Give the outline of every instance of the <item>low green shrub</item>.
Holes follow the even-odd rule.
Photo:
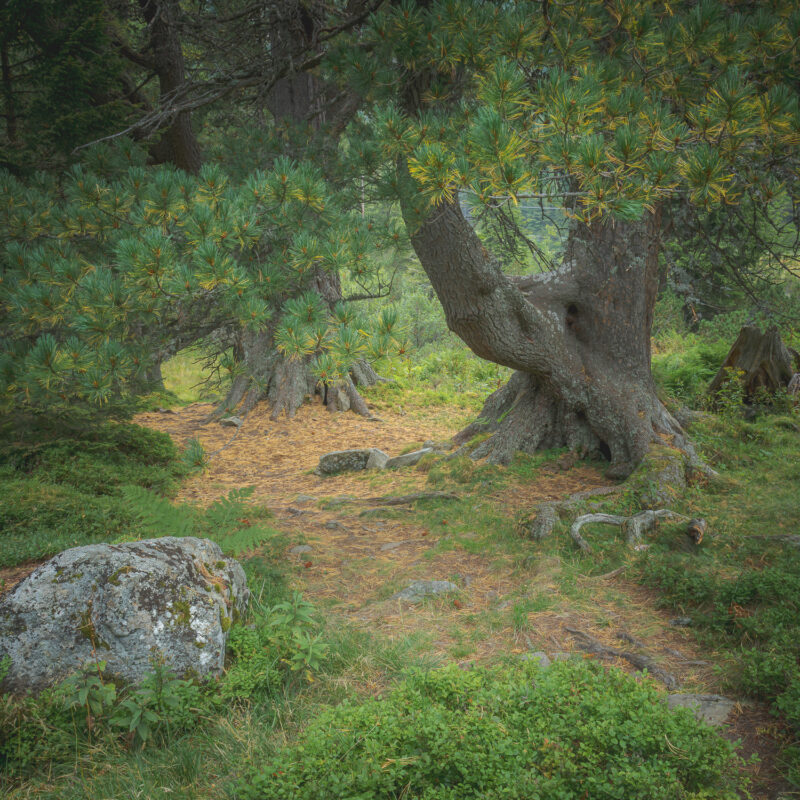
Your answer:
[[[736,798],[739,785],[733,746],[685,711],[670,711],[656,690],[616,670],[605,670],[594,664],[573,661],[555,664],[543,671],[536,664],[466,671],[453,666],[427,672],[414,672],[388,696],[358,703],[348,702],[324,712],[307,727],[298,741],[285,748],[272,763],[241,780],[235,795],[243,800],[367,800],[391,797],[424,800],[468,800],[472,798],[516,798],[522,800],[633,798],[640,800],[675,800],[679,798]]]

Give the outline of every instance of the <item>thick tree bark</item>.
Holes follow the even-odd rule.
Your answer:
[[[365,401],[355,387],[373,385],[381,379],[367,362],[359,361],[354,364],[347,378],[335,385],[322,385],[311,371],[310,358],[292,359],[284,357],[277,348],[274,341],[276,320],[256,331],[242,329],[237,332],[234,354],[241,367],[241,373],[235,378],[230,390],[215,416],[234,411],[241,416],[247,414],[260,401],[265,400],[271,408],[271,418],[276,419],[283,412],[291,419],[307,397],[319,392],[330,411],[351,410],[367,418],[372,416]],[[312,279],[310,288],[317,292],[331,307],[342,298],[339,276],[319,270]],[[276,303],[277,309],[285,302],[286,298]]]
[[[177,28],[177,3],[173,0],[138,0],[150,34],[149,48],[152,52],[152,58],[159,81],[160,94],[165,97],[185,83],[185,66],[183,52]],[[192,127],[191,114],[184,111],[178,113],[169,128],[163,133],[162,138],[151,150],[158,162],[169,162],[191,173],[197,173],[202,165],[202,159],[198,143]]]
[[[458,435],[456,443],[464,443],[480,432],[493,434],[472,452],[474,458],[486,456],[494,463],[508,463],[516,450],[532,452],[542,448],[565,447],[585,455],[602,456],[611,462],[607,472],[610,477],[626,477],[640,463],[653,440],[692,450],[680,426],[659,401],[650,372],[650,333],[658,282],[658,214],[649,214],[639,223],[605,220],[589,226],[574,223],[563,264],[557,272],[509,278],[484,248],[455,201],[434,207],[420,224],[406,200],[404,212],[414,248],[442,304],[449,327],[480,357],[517,370],[507,384],[489,397],[478,420]]]

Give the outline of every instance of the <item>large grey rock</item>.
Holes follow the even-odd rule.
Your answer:
[[[10,657],[10,669],[1,688],[14,691],[39,689],[52,684],[97,658],[106,662],[108,672],[135,683],[152,669],[153,658],[163,659],[166,666],[179,675],[209,676],[222,673],[229,626],[246,608],[249,596],[244,573],[238,562],[225,558],[218,545],[207,539],[166,537],[123,544],[94,544],[65,551],[45,563],[0,600],[0,660]]]
[[[433,448],[427,447],[419,450],[408,453],[388,459],[384,466],[388,469],[392,469],[409,466],[414,466],[426,455],[434,452]]]
[[[405,600],[409,602],[416,603],[429,596],[434,596],[458,590],[458,586],[453,582],[440,580],[418,580],[412,582],[409,586],[393,595],[392,599]]]
[[[379,449],[375,448],[372,448],[366,465],[366,469],[381,469],[385,468],[390,459],[388,455]]]
[[[713,726],[719,726],[725,723],[731,711],[736,704],[734,700],[718,695],[682,694],[670,694],[667,699],[669,708],[685,707],[692,710],[697,719],[705,722]]]
[[[366,469],[371,456],[375,453],[382,452],[374,448],[335,451],[321,456],[315,473],[322,476],[349,471],[358,471]]]

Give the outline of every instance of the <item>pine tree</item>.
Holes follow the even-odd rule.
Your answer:
[[[375,126],[386,163],[398,165],[385,190],[400,200],[412,244],[443,305],[449,325],[478,355],[517,370],[508,385],[489,398],[478,422],[463,432],[462,441],[481,431],[494,434],[472,454],[507,463],[515,450],[559,446],[609,459],[611,476],[627,476],[654,442],[668,441],[692,453],[686,435],[657,398],[650,371],[650,329],[658,285],[660,231],[677,203],[704,209],[735,208],[752,197],[798,226],[800,117],[797,88],[800,11],[790,2],[665,2],[634,0],[485,4],[464,0],[418,3],[407,0],[377,13],[355,47],[343,47],[332,55],[332,69],[372,100]],[[461,213],[461,193],[467,193],[490,214],[525,198],[562,206],[571,219],[564,261],[557,270],[518,278],[504,274]],[[797,239],[780,255],[789,265]]]
[[[144,377],[162,352],[182,347],[220,329],[273,330],[284,359],[305,364],[320,380],[340,380],[360,358],[381,359],[395,347],[396,321],[389,312],[370,325],[357,319],[345,305],[329,306],[314,289],[312,277],[359,266],[368,250],[385,246],[364,224],[339,206],[317,170],[282,158],[270,172],[257,171],[240,183],[231,182],[218,165],[204,166],[196,177],[170,167],[146,168],[142,152],[128,144],[118,148],[98,147],[85,162],[72,168],[60,183],[43,174],[27,185],[7,173],[2,175],[2,280],[0,291],[0,411],[17,414],[70,412],[80,407],[122,409],[126,398],[146,389]],[[218,364],[235,378],[239,365],[229,352],[220,352]]]

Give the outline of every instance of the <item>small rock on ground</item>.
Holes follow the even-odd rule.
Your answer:
[[[231,416],[220,420],[219,425],[226,427],[233,427],[240,428],[243,424],[243,420],[237,416]]]
[[[310,502],[314,502],[318,499],[313,496],[304,494],[298,494],[295,499],[295,504],[302,505]]]
[[[414,466],[426,455],[434,452],[432,448],[424,448],[419,450],[408,453],[388,459],[383,466],[388,469],[392,469],[409,466]]]
[[[291,548],[290,551],[291,554],[300,554],[312,552],[312,547],[308,545],[299,545]]]
[[[692,625],[692,619],[689,617],[677,617],[670,620],[669,625],[677,627],[688,627]]]
[[[522,656],[522,660],[531,661],[537,661],[542,668],[548,668],[551,664],[551,660],[544,651],[536,651],[523,654]]]
[[[736,703],[731,699],[718,695],[682,694],[670,694],[666,700],[670,708],[684,707],[692,710],[698,720],[703,721],[713,726],[719,726],[724,724]]]
[[[414,603],[419,602],[426,597],[430,596],[434,596],[458,590],[458,586],[450,581],[436,580],[419,580],[411,583],[409,586],[393,595],[391,599],[404,600]]]
[[[385,468],[390,460],[389,455],[376,448],[372,448],[366,464],[366,469],[381,469]]]

